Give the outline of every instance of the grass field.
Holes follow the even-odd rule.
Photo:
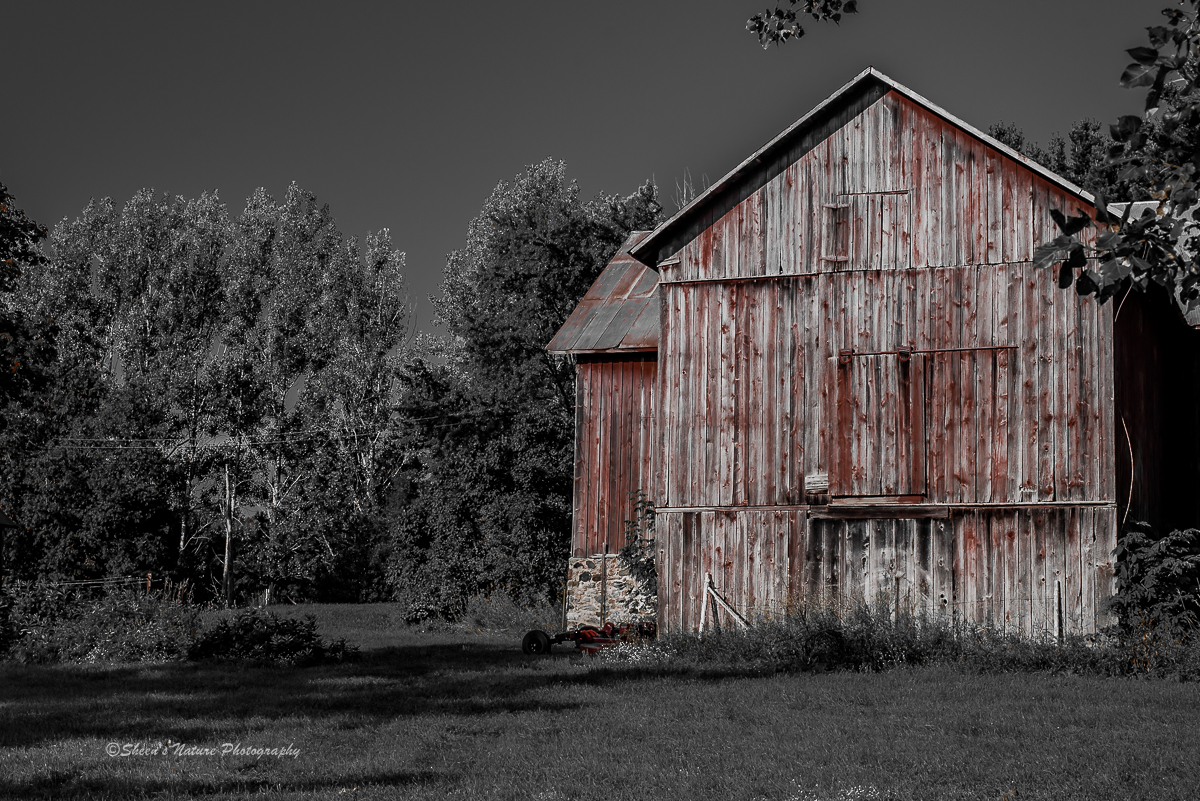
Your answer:
[[[279,608],[287,614],[316,613],[326,637],[344,637],[364,648],[359,662],[303,670],[186,664],[102,667],[0,665],[0,798],[361,798],[632,799],[1200,799],[1200,685],[1039,675],[970,675],[943,668],[754,678],[638,675],[628,668],[574,655],[572,648],[548,657],[525,657],[518,648],[519,634],[421,633],[404,628],[392,606]],[[109,743],[217,750],[215,755],[173,753],[109,757]],[[248,748],[294,748],[298,756],[221,755],[225,742]]]

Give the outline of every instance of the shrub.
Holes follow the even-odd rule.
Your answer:
[[[300,619],[284,618],[260,609],[245,609],[233,616],[220,619],[196,639],[189,652],[189,658],[256,662],[260,664],[291,665],[295,666],[347,661],[358,657],[357,648],[349,645],[342,639],[326,643],[319,636],[315,617],[308,615]]]
[[[8,591],[7,657],[24,662],[163,662],[186,658],[190,645],[200,628],[198,612],[176,587],[149,593],[129,589],[108,591],[102,595],[41,583],[16,585]]]
[[[1181,641],[1192,636],[1200,623],[1200,530],[1192,529],[1173,531],[1159,538],[1146,523],[1135,522],[1126,527],[1118,541],[1116,552],[1116,573],[1118,591],[1109,604],[1109,610],[1118,617],[1118,634],[1131,641],[1142,640],[1151,629],[1162,635]]]
[[[22,662],[36,663],[159,662],[192,659],[244,660],[265,664],[305,665],[345,661],[357,657],[357,649],[341,640],[327,643],[319,639],[314,618],[286,619],[261,610],[244,610],[229,618],[220,619],[207,628],[202,625],[199,608],[192,604],[186,585],[147,593],[131,589],[91,592],[43,583],[15,585],[8,593],[7,657]]]

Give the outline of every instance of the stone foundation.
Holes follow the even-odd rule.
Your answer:
[[[569,559],[567,589],[567,624],[569,629],[584,625],[600,627],[608,620],[618,624],[657,620],[657,596],[645,591],[617,554],[608,554],[606,567],[604,554],[585,557],[573,557]],[[604,619],[601,619],[602,594],[604,603]]]

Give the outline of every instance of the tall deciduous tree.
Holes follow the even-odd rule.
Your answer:
[[[54,359],[53,330],[49,321],[30,316],[17,307],[12,295],[23,272],[43,267],[46,260],[39,243],[48,235],[45,228],[30,220],[16,205],[6,186],[0,182],[0,404],[15,401],[45,383],[48,365]],[[5,424],[0,418],[0,431]]]
[[[44,432],[44,425],[31,406],[32,396],[44,388],[49,378],[55,357],[54,328],[50,321],[27,313],[18,306],[13,296],[23,272],[42,267],[47,262],[39,244],[46,236],[46,229],[30,220],[16,205],[6,186],[0,182],[0,482],[5,486],[0,492],[0,509],[13,514],[16,499],[13,487],[20,475],[20,465],[13,455],[41,445],[39,431]],[[5,531],[0,527],[0,588],[7,569]],[[6,621],[0,617],[0,632]],[[5,614],[0,603],[0,615]]]
[[[553,595],[560,580],[569,537],[574,414],[573,361],[546,353],[546,345],[631,230],[653,228],[662,216],[656,188],[649,182],[627,197],[602,195],[585,203],[561,162],[548,160],[497,186],[469,227],[465,247],[449,255],[441,297],[434,300],[440,321],[450,332],[436,359],[415,359],[406,371],[406,406],[414,435],[406,443],[410,457],[404,504],[398,512],[391,575],[396,589],[418,607],[441,613],[452,610],[473,593],[502,589],[527,597]]]

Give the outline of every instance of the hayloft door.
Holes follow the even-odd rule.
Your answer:
[[[836,497],[922,496],[926,493],[926,388],[924,355],[901,349],[895,352],[859,355],[844,351],[835,360],[836,385],[833,421],[835,434],[830,449],[830,494]]]

